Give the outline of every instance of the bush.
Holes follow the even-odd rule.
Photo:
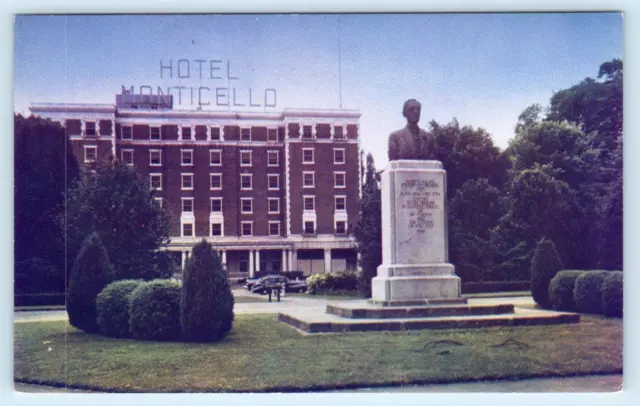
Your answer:
[[[99,330],[103,335],[122,338],[130,336],[129,323],[129,305],[131,293],[144,282],[140,280],[122,280],[113,282],[105,287],[97,297],[96,303],[97,313],[97,324]]]
[[[601,292],[604,281],[609,275],[609,271],[587,271],[578,277],[575,282],[573,295],[576,308],[579,312],[587,313],[602,314],[603,309],[602,296]]]
[[[349,291],[356,291],[357,287],[357,276],[355,272],[341,271],[341,272],[317,274],[311,275],[306,279],[307,287],[307,292],[310,294],[321,294]]]
[[[229,285],[228,275],[219,257],[210,244],[203,240],[193,248],[193,253],[187,262],[184,272],[180,311],[180,321],[184,338],[193,341],[216,341],[222,339],[232,327],[233,317],[234,298]]]
[[[14,307],[27,306],[56,306],[65,305],[65,293],[38,293],[34,294],[14,294]]]
[[[527,291],[531,288],[531,281],[496,281],[474,282],[469,282],[465,283],[464,280],[461,284],[461,293],[466,294],[497,292],[504,292]]]
[[[129,312],[129,326],[132,337],[138,339],[163,340],[175,340],[181,337],[180,315],[180,304],[181,288],[179,283],[168,280],[155,280],[140,284],[131,294]]]
[[[98,295],[107,284],[112,281],[113,273],[106,251],[97,233],[93,232],[86,238],[72,268],[66,300],[66,307],[70,324],[89,333],[98,332],[96,308],[96,299]]]
[[[550,308],[549,293],[549,285],[551,280],[562,267],[558,253],[553,242],[544,238],[537,243],[531,263],[531,290],[533,298],[538,305],[545,308]]]
[[[585,273],[585,271],[565,270],[557,273],[551,281],[549,287],[549,296],[551,305],[553,309],[567,311],[577,311],[573,296],[575,281],[579,276]]]
[[[603,315],[610,317],[623,317],[623,271],[610,271],[609,274],[604,281],[601,292],[603,308]]]

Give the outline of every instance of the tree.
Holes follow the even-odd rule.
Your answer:
[[[87,236],[75,261],[71,273],[66,298],[66,307],[69,318],[69,323],[75,327],[90,333],[98,332],[96,304],[97,297],[104,287],[114,280],[114,274],[105,249],[98,234],[94,232]]]
[[[229,285],[228,276],[219,257],[210,244],[204,240],[194,246],[192,255],[185,266],[181,300],[181,323],[183,335],[187,340],[198,341],[218,341],[232,328],[233,316],[234,298]]]
[[[81,179],[71,190],[67,215],[67,227],[69,238],[69,252],[77,252],[81,240],[92,231],[98,231],[113,265],[118,279],[133,279],[140,278],[148,280],[169,275],[159,274],[156,262],[159,258],[157,251],[160,246],[168,242],[168,216],[155,202],[148,183],[140,178],[133,169],[122,163],[111,161],[103,161],[98,163],[93,171],[83,172]]]
[[[545,308],[551,308],[551,302],[549,296],[549,285],[554,276],[562,269],[562,265],[554,244],[551,240],[542,238],[537,245],[531,263],[531,290],[534,301],[539,305]]]
[[[20,115],[14,115],[14,168],[15,172],[14,207],[14,228],[15,248],[14,255],[16,279],[15,289],[16,293],[63,292],[65,288],[65,242],[64,235],[58,225],[58,219],[63,215],[68,188],[78,177],[79,169],[68,138],[64,130],[59,124],[34,116],[27,118]]]
[[[365,297],[370,297],[371,293],[371,279],[376,276],[378,267],[382,262],[382,242],[381,219],[381,201],[380,178],[376,170],[374,160],[372,154],[367,154],[365,176],[365,180],[362,189],[362,197],[360,201],[359,217],[354,228],[354,233],[358,245],[357,249],[360,256],[360,272],[358,276],[358,289],[361,295]]]

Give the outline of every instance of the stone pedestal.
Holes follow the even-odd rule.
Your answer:
[[[440,161],[400,160],[391,162],[382,174],[382,235],[383,261],[372,281],[372,303],[388,306],[397,305],[403,306],[450,303],[467,303],[460,295],[460,278],[455,275],[454,266],[448,262],[446,206],[446,173]]]

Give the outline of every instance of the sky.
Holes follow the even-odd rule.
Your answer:
[[[431,120],[444,124],[456,118],[461,125],[485,128],[497,146],[504,149],[513,135],[518,115],[532,103],[547,105],[553,92],[570,87],[588,76],[596,77],[600,63],[623,56],[623,20],[620,13],[507,13],[499,14],[340,14],[318,15],[134,15],[16,16],[15,26],[14,111],[27,115],[30,102],[113,103],[122,86],[139,91],[144,84],[153,89],[184,86],[181,102],[173,107],[181,109],[198,108],[198,88],[234,87],[238,106],[216,106],[215,90],[202,89],[203,110],[280,111],[286,108],[340,108],[360,110],[361,149],[372,153],[379,169],[387,165],[387,135],[405,125],[401,110],[405,100],[416,97],[422,104],[421,126],[426,128]],[[195,98],[191,101],[190,88],[194,88]]]

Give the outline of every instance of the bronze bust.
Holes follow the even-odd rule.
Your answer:
[[[407,120],[407,126],[400,130],[393,132],[389,137],[389,142],[388,153],[389,161],[402,160],[425,160],[434,159],[435,150],[436,148],[434,136],[417,127],[420,118],[421,106],[420,102],[414,99],[410,99],[405,102],[403,108],[403,115]]]

